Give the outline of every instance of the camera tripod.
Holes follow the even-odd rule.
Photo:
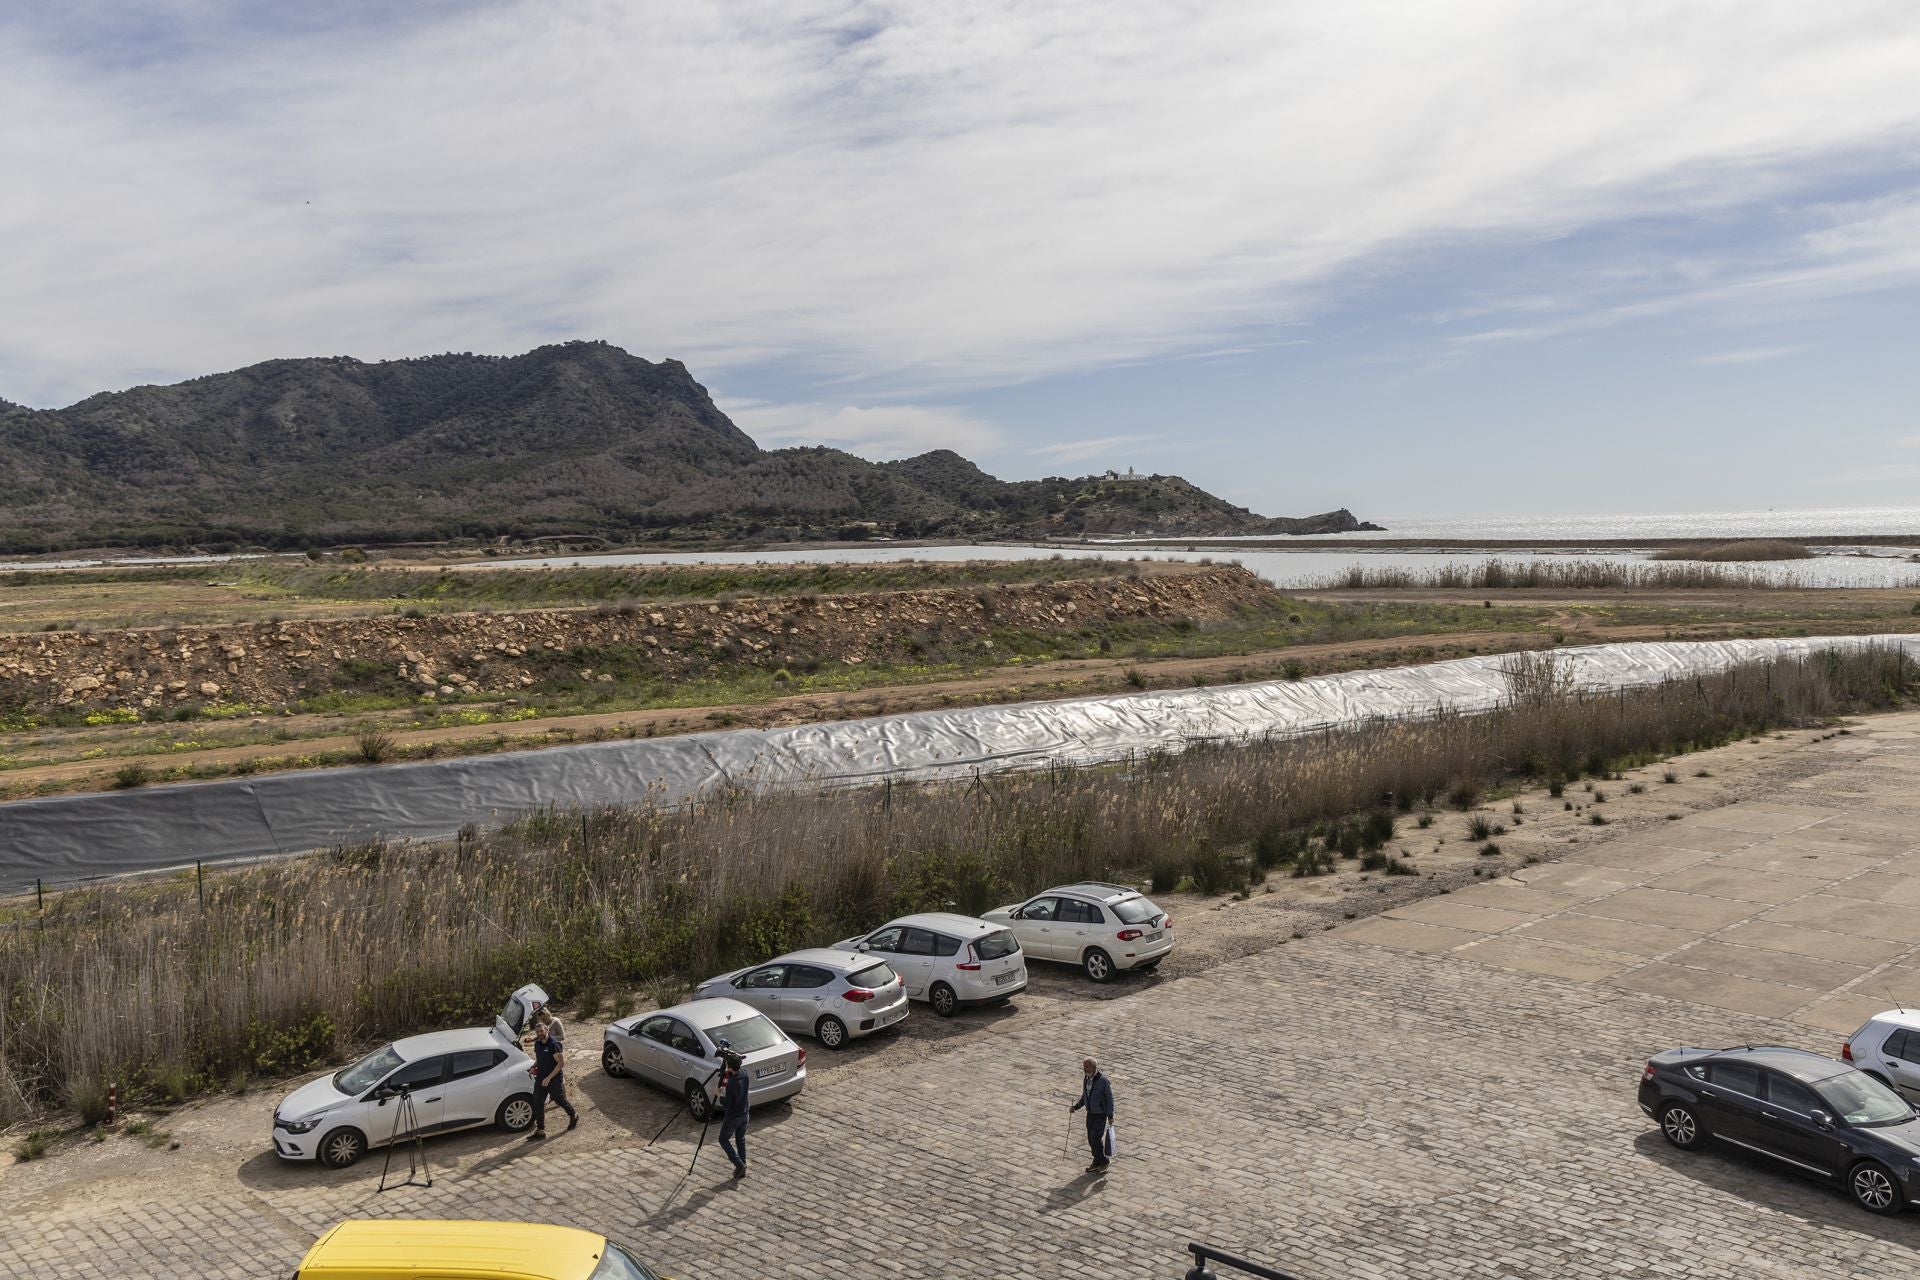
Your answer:
[[[677,1196],[692,1174],[703,1149],[708,1130],[713,1120],[717,1105],[710,1098],[704,1112],[700,1136],[687,1169],[670,1190],[655,1214],[663,1213]],[[682,1112],[676,1107],[661,1128],[647,1144],[649,1148],[659,1140],[679,1117]],[[707,1087],[722,1070],[724,1065],[711,1071],[702,1082],[700,1088],[703,1096]],[[638,1195],[634,1196],[638,1207]]]
[[[433,1182],[410,1088],[401,1085],[397,1096],[392,1127],[377,1192],[412,1186],[432,1187]],[[407,1175],[404,1180],[389,1183],[388,1179],[395,1150],[403,1124],[409,1136],[406,1140],[409,1158]]]

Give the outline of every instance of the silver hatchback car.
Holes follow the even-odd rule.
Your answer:
[[[699,985],[694,992],[694,1000],[723,997],[743,1003],[765,1014],[787,1033],[812,1035],[828,1049],[840,1049],[849,1041],[900,1023],[908,1013],[907,994],[903,979],[883,958],[823,948],[795,951],[759,965],[716,976]]]
[[[748,1077],[750,1102],[753,1107],[791,1097],[803,1090],[806,1077],[805,1052],[762,1014],[736,1000],[693,1000],[676,1006],[615,1021],[604,1028],[602,1067],[611,1077],[635,1077],[683,1098],[694,1120],[705,1121],[717,1112],[723,1045],[742,1055]]]

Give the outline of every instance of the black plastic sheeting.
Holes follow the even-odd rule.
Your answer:
[[[1491,709],[1508,698],[1503,655],[1388,670],[1351,672],[1306,679],[1014,705],[947,709],[835,723],[601,743],[445,761],[311,771],[0,804],[0,891],[213,861],[300,852],[374,838],[444,838],[469,823],[497,824],[530,810],[683,801],[717,789],[853,785],[889,778],[923,780],[1047,764],[1082,765],[1206,741],[1289,736],[1381,718]],[[1920,660],[1920,635],[1623,644],[1558,650],[1582,688],[1630,687],[1713,671],[1746,661],[1801,656],[1818,650],[1897,646]]]

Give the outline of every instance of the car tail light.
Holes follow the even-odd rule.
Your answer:
[[[1655,1073],[1655,1067],[1653,1061],[1648,1061],[1645,1066],[1643,1071],[1642,1082],[1644,1083],[1652,1079]]]
[[[1851,1052],[1850,1042],[1843,1042],[1840,1056],[1842,1060],[1850,1063],[1855,1060]]]
[[[981,970],[981,962],[972,944],[968,944],[967,950],[968,962],[957,963],[955,967],[960,971],[975,972]]]
[[[873,999],[875,991],[858,988],[851,988],[842,993],[842,998],[850,1002],[861,1003]]]
[[[1120,930],[1116,936],[1119,941],[1130,941],[1135,940],[1144,936],[1144,931],[1136,928],[1131,928]]]
[[[904,987],[904,979],[903,975],[896,975],[896,977],[893,985],[897,986]]]
[[[797,1054],[797,1060],[796,1065],[799,1067],[804,1067],[806,1059],[806,1052],[804,1047],[796,1046]]]
[[[959,963],[955,966],[957,970],[971,972],[976,972],[981,970],[981,964],[977,962],[971,963]]]

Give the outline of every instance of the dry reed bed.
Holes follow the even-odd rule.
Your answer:
[[[1823,585],[1795,573],[1728,566],[1689,560],[1628,564],[1578,560],[1492,560],[1477,563],[1459,562],[1425,568],[1354,565],[1319,582],[1322,588],[1371,589],[1450,588],[1465,589],[1612,589],[1681,590],[1696,589],[1797,590]]]
[[[60,895],[0,933],[0,1117],[9,1123],[62,1104],[91,1116],[106,1082],[174,1097],[334,1059],[368,1039],[484,1018],[518,982],[538,979],[561,999],[614,986],[680,981],[791,947],[839,938],[899,911],[949,905],[970,912],[1065,879],[1173,872],[1386,801],[1405,809],[1523,775],[1576,775],[1637,753],[1671,753],[1718,744],[1745,732],[1893,705],[1920,687],[1920,668],[1893,651],[1869,650],[1772,663],[1618,694],[1571,694],[1550,655],[1514,660],[1511,706],[1489,714],[1382,723],[1310,739],[1203,748],[1115,768],[1010,775],[975,784],[729,796],[692,807],[535,814],[504,830],[436,844],[356,847],[207,876],[202,900],[193,877],[112,883]]]

